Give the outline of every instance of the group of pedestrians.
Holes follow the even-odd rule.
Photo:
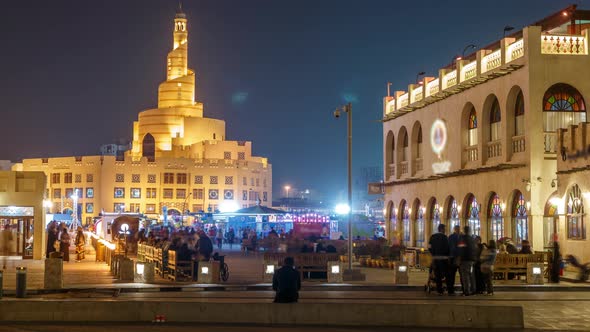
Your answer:
[[[494,240],[490,240],[488,244],[482,244],[480,237],[473,237],[469,226],[465,226],[462,234],[460,226],[454,226],[453,232],[448,238],[445,234],[445,225],[441,223],[438,227],[438,233],[433,234],[430,238],[428,247],[433,259],[432,269],[433,269],[437,292],[441,295],[444,294],[443,281],[446,281],[447,294],[451,295],[455,295],[455,283],[457,271],[459,273],[464,297],[468,296],[485,293],[489,295],[493,295],[493,267],[496,257],[496,244]]]
[[[54,253],[59,253],[58,256],[62,258],[64,262],[70,262],[70,247],[72,243],[72,238],[68,230],[68,225],[65,223],[59,223],[56,221],[52,221],[48,224],[47,231],[47,237],[46,258],[56,257]],[[78,226],[74,242],[76,255],[76,262],[79,262],[85,258],[85,249],[86,239],[82,227]]]

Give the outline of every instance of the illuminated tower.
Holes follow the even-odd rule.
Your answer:
[[[145,110],[139,113],[138,121],[134,122],[133,135],[133,147],[130,154],[135,158],[144,157],[152,159],[158,156],[176,157],[181,156],[187,156],[188,150],[193,150],[189,155],[198,156],[203,154],[191,147],[195,144],[213,140],[223,140],[225,136],[225,122],[217,119],[203,118],[203,104],[195,101],[195,72],[188,68],[188,24],[186,16],[180,5],[174,18],[172,50],[168,53],[166,65],[166,80],[159,85],[158,92],[158,108]]]

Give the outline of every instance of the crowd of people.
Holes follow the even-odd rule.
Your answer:
[[[70,247],[72,243],[72,236],[70,235],[68,225],[64,222],[51,221],[47,227],[47,239],[46,256],[47,258],[60,257],[66,262],[70,262]],[[74,241],[76,257],[76,262],[79,262],[85,258],[85,249],[86,239],[82,227],[78,226],[76,232]]]
[[[438,227],[438,233],[433,234],[429,241],[428,247],[433,259],[432,267],[437,291],[440,296],[444,294],[443,281],[446,281],[446,290],[449,295],[455,295],[455,283],[457,271],[459,274],[464,297],[478,294],[493,295],[493,270],[497,253],[496,241],[490,240],[487,244],[482,242],[479,236],[472,236],[469,226],[465,226],[462,233],[459,225],[455,226],[451,235],[447,237],[445,233],[445,225],[441,223]],[[528,241],[523,241],[523,248],[519,253],[532,253]]]

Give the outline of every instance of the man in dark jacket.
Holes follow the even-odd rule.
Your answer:
[[[445,234],[445,224],[438,224],[438,233],[433,234],[430,238],[428,247],[433,259],[433,264],[432,268],[434,269],[435,279],[437,288],[437,292],[442,295],[443,291],[442,282],[444,275],[448,273],[449,240]]]
[[[464,232],[457,246],[459,250],[461,259],[460,266],[460,274],[463,287],[463,295],[466,296],[474,295],[476,292],[476,283],[474,271],[474,264],[476,260],[476,254],[477,250],[474,239],[471,234],[469,225],[464,227]]]
[[[209,261],[212,253],[213,251],[213,247],[211,239],[206,235],[204,231],[200,231],[199,234],[199,238],[196,244],[197,250],[201,261]]]
[[[294,267],[294,261],[293,257],[286,257],[282,267],[276,271],[273,277],[273,289],[276,293],[274,303],[293,303],[298,301],[298,292],[301,287],[301,282],[299,272]]]
[[[455,225],[453,229],[454,233],[449,236],[449,265],[447,279],[447,290],[449,295],[454,295],[455,279],[456,275],[459,265],[458,263],[460,259],[458,244],[461,238],[460,227],[459,225]]]

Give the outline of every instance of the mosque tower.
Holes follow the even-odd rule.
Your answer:
[[[199,158],[199,151],[193,145],[201,142],[221,140],[225,139],[225,121],[203,117],[203,104],[195,101],[195,72],[188,68],[188,22],[185,14],[179,4],[174,20],[172,50],[168,53],[166,68],[166,80],[159,85],[158,94],[158,108],[145,110],[139,113],[138,121],[134,121],[133,136],[133,145],[130,154],[136,160],[142,157],[146,157],[151,160],[157,157],[188,157]]]

